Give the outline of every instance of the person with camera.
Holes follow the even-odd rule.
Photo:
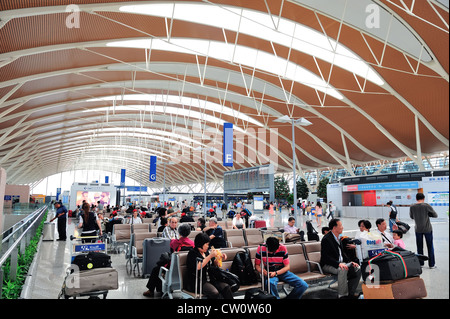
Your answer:
[[[356,292],[361,276],[361,271],[360,266],[356,263],[351,261],[348,256],[347,256],[340,240],[340,236],[343,231],[343,226],[340,219],[332,219],[329,223],[330,232],[327,233],[323,238],[321,242],[321,255],[320,264],[324,272],[337,275],[338,279],[338,298],[357,298]]]

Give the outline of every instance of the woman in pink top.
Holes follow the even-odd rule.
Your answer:
[[[270,215],[274,215],[274,206],[273,202],[270,202],[269,209],[269,213]]]

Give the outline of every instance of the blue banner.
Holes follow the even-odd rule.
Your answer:
[[[409,182],[397,182],[387,183],[365,184],[360,184],[358,185],[358,189],[359,191],[372,190],[385,190],[406,189],[418,189],[419,187],[419,182],[413,181]]]
[[[120,185],[121,187],[125,187],[125,183],[126,169],[121,169],[121,180]]]
[[[147,192],[148,190],[147,186],[127,186],[126,188],[128,192]]]
[[[156,181],[156,177],[157,161],[157,156],[150,156],[150,168],[149,177],[149,181],[153,182]]]
[[[105,176],[105,183],[108,184],[109,182],[109,176]]]
[[[92,244],[86,244],[74,245],[73,247],[73,251],[76,252],[80,252],[99,251],[106,251],[106,244],[102,243],[94,243]]]
[[[233,167],[233,124],[231,123],[224,123],[223,132],[223,166],[229,167]]]

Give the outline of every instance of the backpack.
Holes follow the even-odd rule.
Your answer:
[[[252,213],[247,209],[242,210],[247,214],[248,217],[251,217],[252,215]]]
[[[248,285],[253,284],[258,282],[258,278],[253,265],[249,252],[246,250],[236,254],[234,258],[231,267],[229,271],[237,275],[242,285]]]
[[[210,277],[210,279],[214,282],[223,282],[229,285],[231,289],[232,292],[235,292],[239,290],[240,286],[240,282],[239,278],[235,274],[221,268],[214,266],[210,267],[208,273]]]

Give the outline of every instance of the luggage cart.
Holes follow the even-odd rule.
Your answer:
[[[72,263],[76,255],[89,253],[90,252],[102,252],[107,253],[107,243],[105,240],[105,236],[92,236],[78,237],[70,236],[72,244],[71,255],[71,263]]]
[[[118,283],[113,282],[117,280],[117,271],[112,268],[100,268],[89,270],[80,270],[71,265],[66,272],[66,276],[63,283],[62,288],[58,296],[58,299],[64,297],[65,299],[81,297],[90,297],[90,299],[99,299],[98,295],[103,295],[103,299],[106,299],[109,289],[118,289]],[[107,244],[104,240],[103,236],[78,237],[70,236],[72,242],[71,257],[71,264],[76,256],[82,254],[86,254],[90,252],[107,252]],[[74,286],[78,283],[79,285],[82,281],[82,278],[86,278],[90,276],[94,276],[91,278],[100,278],[105,275],[108,279],[99,286],[94,284],[90,287],[82,288]],[[99,287],[104,287],[106,288],[96,289]],[[79,289],[71,289],[73,288],[81,288]]]

